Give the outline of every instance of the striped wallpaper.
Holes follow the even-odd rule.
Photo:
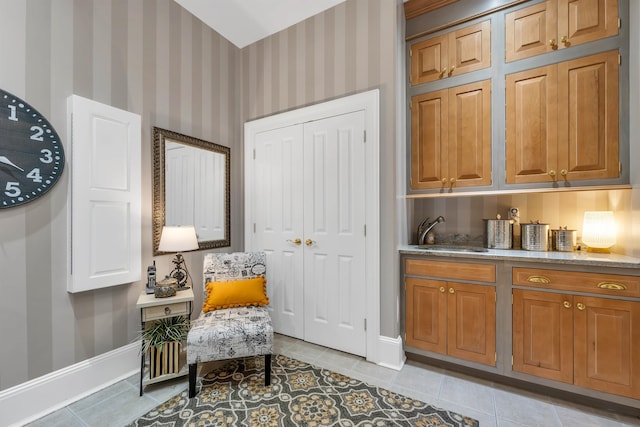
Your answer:
[[[152,173],[151,126],[158,126],[232,147],[232,218],[241,218],[241,183],[240,50],[220,36],[171,0],[82,0],[24,1],[0,0],[3,34],[0,38],[0,87],[30,102],[49,119],[60,135],[69,153],[66,125],[66,97],[76,94],[140,114],[142,118],[143,238],[143,269],[152,262],[151,208],[152,200]],[[146,281],[72,295],[66,292],[67,238],[67,189],[72,159],[68,159],[67,169],[54,189],[38,201],[16,208],[0,211],[0,333],[0,390],[10,387],[130,343],[135,339],[139,325],[139,312],[134,305]],[[232,249],[240,250],[243,242],[241,220],[232,220]],[[203,253],[184,254],[198,282]],[[157,257],[159,275],[169,273],[171,256]]]

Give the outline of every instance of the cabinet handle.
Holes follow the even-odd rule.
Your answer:
[[[290,239],[287,240],[288,243],[292,243],[296,245],[300,245],[302,242],[300,238],[297,238],[292,240]]]
[[[164,310],[165,314],[167,315],[171,314],[171,308],[169,307],[165,307]]]
[[[564,307],[568,309],[569,308],[571,308],[571,303],[568,301],[564,301],[563,304]]]
[[[611,282],[601,282],[596,286],[601,289],[612,290],[625,290],[627,289],[625,285],[617,283]]]
[[[555,50],[558,46],[555,38],[553,38],[549,40],[549,44],[551,48]]]
[[[451,66],[451,67],[448,74],[450,75],[448,76],[451,76],[455,69],[455,66]]]
[[[552,281],[550,279],[544,276],[536,275],[531,275],[533,276],[529,276],[526,280],[531,283],[537,283],[548,284]]]
[[[443,293],[445,292],[445,288],[444,287],[440,287],[439,290],[442,294]]]
[[[450,294],[454,294],[455,292],[454,288],[449,288],[449,292]]]
[[[446,66],[445,68],[443,68],[440,74],[441,77],[445,75],[447,71],[447,70]]]
[[[570,44],[570,43],[567,36],[566,35],[561,38],[561,41],[565,46],[569,46]]]
[[[582,310],[581,311],[585,309],[586,308],[584,304],[582,303],[578,303],[577,306],[578,310]]]

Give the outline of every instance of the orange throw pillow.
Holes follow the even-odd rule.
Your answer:
[[[269,300],[266,293],[266,280],[264,276],[259,277],[232,281],[218,282],[209,282],[206,284],[207,296],[203,306],[203,312],[213,311],[219,309],[237,307],[260,306],[269,304]]]

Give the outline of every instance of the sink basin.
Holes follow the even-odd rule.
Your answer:
[[[487,248],[477,246],[457,245],[440,245],[437,244],[433,245],[417,245],[417,249],[423,249],[433,251],[443,251],[466,252],[488,252]]]

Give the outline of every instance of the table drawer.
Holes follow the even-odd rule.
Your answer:
[[[513,284],[517,286],[522,286],[570,291],[633,297],[640,297],[640,277],[621,275],[595,273],[573,272],[569,271],[523,268],[513,268],[512,274]]]
[[[437,261],[408,259],[405,265],[406,274],[410,275],[429,276],[447,279],[477,281],[494,283],[496,280],[496,270],[495,265]]]
[[[178,303],[173,303],[162,305],[148,307],[142,308],[142,320],[145,321],[154,320],[162,318],[176,316],[185,315],[189,315],[189,302],[180,302]]]

